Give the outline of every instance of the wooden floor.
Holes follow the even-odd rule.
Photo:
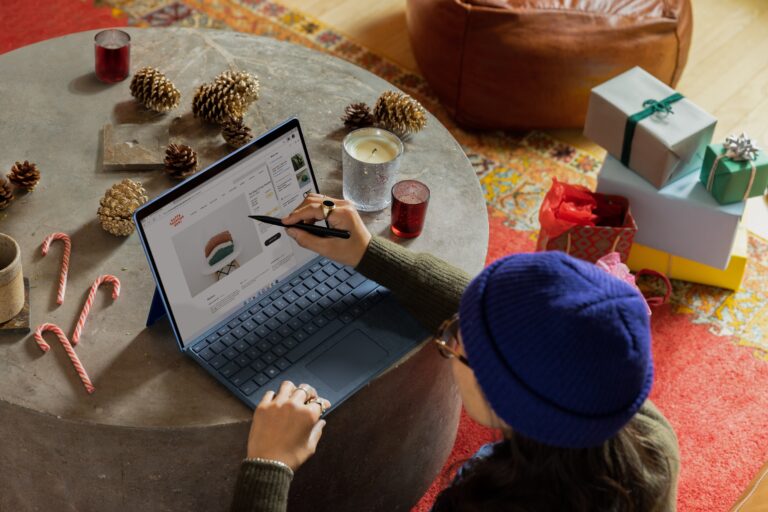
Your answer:
[[[744,131],[757,140],[760,147],[768,149],[768,0],[692,0],[694,19],[693,41],[686,68],[677,89],[719,119],[715,133],[715,140],[721,140],[730,133]],[[418,70],[409,44],[405,14],[405,0],[281,0],[282,3],[310,15],[331,26],[378,54],[384,56],[408,69]],[[768,208],[766,200],[750,200],[750,228],[768,239]],[[581,135],[580,130],[552,130],[552,134],[600,157],[605,153]]]

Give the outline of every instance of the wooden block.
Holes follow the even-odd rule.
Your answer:
[[[25,277],[24,282],[25,298],[24,305],[20,313],[15,317],[4,323],[0,323],[0,335],[5,334],[25,334],[30,332],[30,288],[29,279]]]

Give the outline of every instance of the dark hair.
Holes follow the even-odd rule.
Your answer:
[[[673,483],[671,465],[663,446],[652,437],[651,427],[635,416],[616,436],[598,447],[578,449],[552,447],[515,433],[506,433],[504,440],[496,444],[492,454],[486,458],[472,460],[452,485],[442,491],[435,502],[434,511],[453,511],[457,512],[480,511],[486,512],[579,511],[643,512],[657,508],[660,500],[667,499]]]

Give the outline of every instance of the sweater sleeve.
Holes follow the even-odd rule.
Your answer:
[[[292,475],[289,469],[258,461],[244,460],[241,464],[235,488],[235,493],[231,507],[231,512],[286,512],[288,496]]]
[[[428,329],[433,330],[458,310],[461,296],[471,277],[463,271],[436,257],[426,253],[415,253],[383,238],[374,236],[371,240],[367,250],[356,269],[362,274],[388,288],[404,307]]]

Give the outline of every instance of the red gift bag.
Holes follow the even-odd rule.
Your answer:
[[[553,178],[553,184],[543,201],[539,213],[540,229],[537,242],[536,251],[560,250],[573,256],[593,263],[603,256],[612,252],[618,252],[623,263],[627,261],[637,227],[631,214],[628,201],[625,197],[591,192],[586,187],[559,182]]]

